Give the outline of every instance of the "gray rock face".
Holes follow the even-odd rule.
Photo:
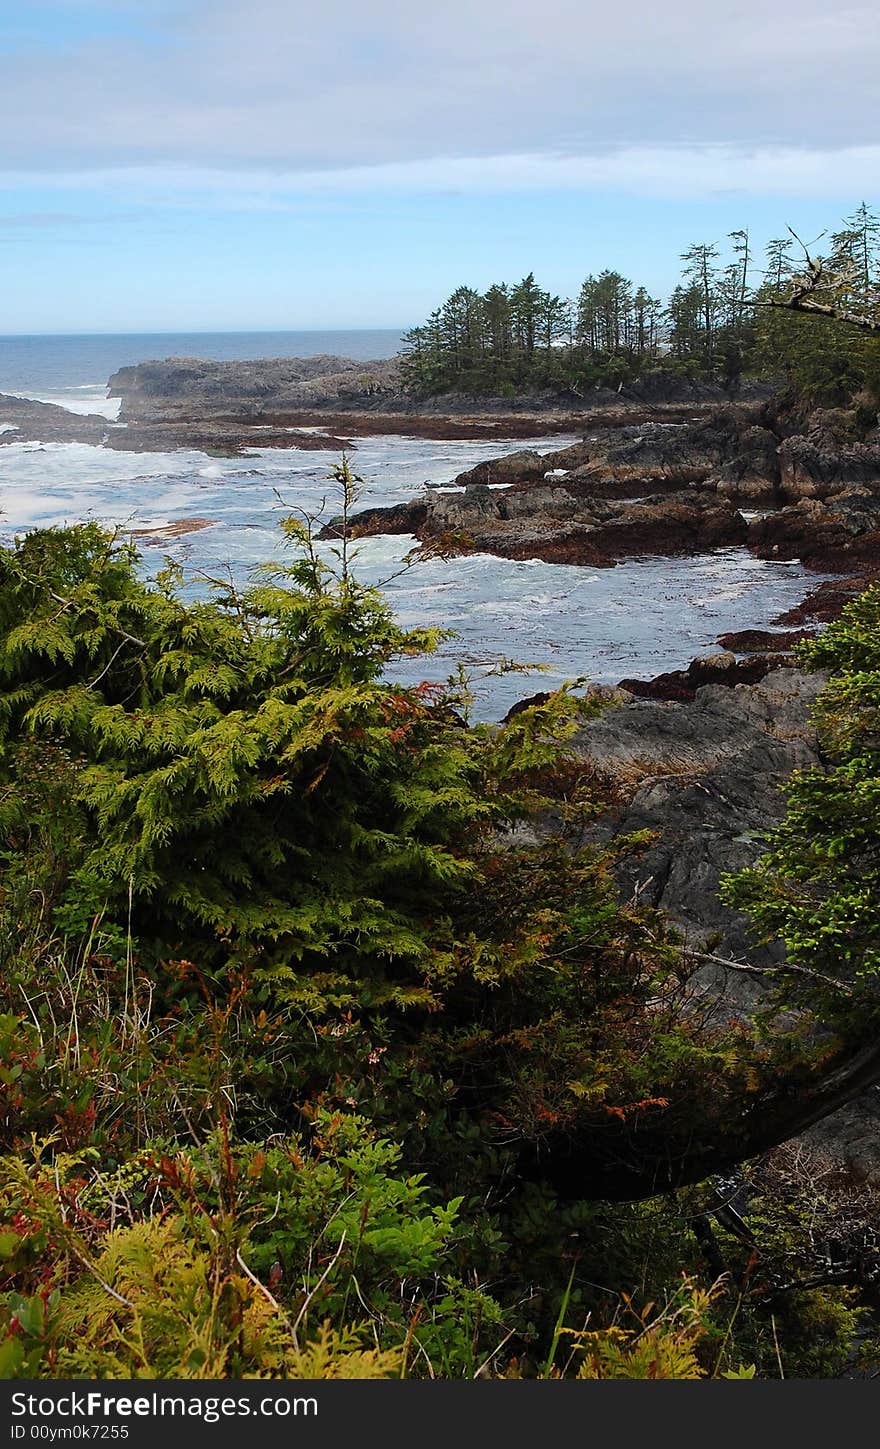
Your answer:
[[[739,437],[735,456],[725,462],[705,483],[704,487],[713,488],[721,496],[739,502],[771,503],[776,499],[779,474],[778,439],[768,428],[753,426],[746,429]]]
[[[718,385],[678,379],[662,373],[617,392],[598,388],[576,393],[555,389],[508,398],[474,397],[457,392],[424,399],[404,391],[396,359],[360,360],[328,355],[316,357],[243,360],[223,362],[194,358],[176,358],[148,361],[118,371],[111,380],[113,395],[123,396],[125,417],[143,420],[195,407],[203,418],[209,410],[253,407],[285,410],[326,407],[335,410],[354,408],[410,410],[425,415],[542,413],[563,408],[567,413],[614,409],[614,413],[638,412],[647,408],[698,407],[768,398],[775,390],[772,384],[744,383],[732,392]]]
[[[657,832],[658,839],[642,854],[621,864],[619,878],[623,891],[664,910],[681,928],[689,945],[699,950],[709,944],[715,953],[758,963],[769,958],[757,951],[745,917],[720,904],[717,895],[721,874],[750,865],[761,852],[761,834],[784,816],[785,800],[780,787],[793,770],[818,763],[816,739],[809,715],[825,678],[782,667],[755,685],[709,685],[697,690],[694,701],[678,703],[631,698],[585,725],[572,743],[576,753],[593,764],[600,778],[613,784],[623,802],[593,829],[596,841],[646,829]],[[735,978],[734,994],[753,994],[747,978]]]
[[[795,502],[805,499],[825,499],[854,488],[880,489],[880,443],[841,443],[828,429],[818,429],[806,435],[796,435],[784,441],[779,450],[781,494],[786,501]]]
[[[620,791],[621,804],[594,827],[591,837],[598,843],[644,828],[657,833],[657,839],[641,856],[622,862],[617,871],[621,891],[663,909],[679,925],[690,948],[761,966],[781,960],[781,947],[756,947],[746,916],[721,905],[717,895],[720,876],[752,864],[762,851],[761,835],[784,816],[785,800],[781,787],[794,769],[821,764],[809,713],[827,677],[780,667],[759,683],[731,688],[711,684],[699,690],[691,703],[666,703],[617,694],[618,704],[579,731],[572,748]],[[875,1087],[824,1118],[796,1140],[818,1150],[853,1178],[880,1186],[880,1088]],[[718,1015],[737,1015],[755,1008],[763,994],[760,980],[709,962],[692,975],[689,988]]]
[[[769,429],[756,425],[754,408],[732,409],[715,410],[704,418],[681,422],[648,422],[592,429],[582,441],[542,456],[525,450],[476,466],[454,480],[461,485],[490,482],[513,483],[542,480],[548,470],[567,469],[569,486],[591,494],[624,498],[665,488],[705,487],[732,499],[772,498],[778,476],[777,439]]]
[[[474,485],[507,484],[529,480],[543,479],[545,471],[549,470],[553,465],[535,450],[522,448],[500,459],[483,462],[457,476],[455,480],[456,485],[467,487]]]
[[[829,512],[842,529],[853,537],[880,531],[880,493],[873,493],[866,488],[861,487],[847,490],[832,497],[827,504]]]
[[[140,452],[165,451],[181,447],[194,448],[233,456],[249,446],[315,449],[332,447],[341,450],[350,445],[345,440],[315,430],[278,427],[252,420],[247,423],[224,420],[218,412],[196,420],[186,418],[179,410],[174,421],[152,421],[118,424],[99,414],[78,414],[56,405],[0,394],[0,446],[17,442],[69,443],[76,442],[118,450]]]
[[[582,474],[600,479],[608,474],[617,481],[638,480],[649,487],[667,482],[679,487],[701,482],[717,467],[736,455],[743,419],[730,411],[723,411],[696,422],[666,425],[657,423],[619,429],[612,433],[586,440],[592,454],[581,466]]]
[[[472,483],[457,493],[432,493],[426,500],[392,508],[367,510],[352,517],[352,536],[409,531],[424,543],[458,536],[447,552],[480,551],[511,559],[543,558],[546,562],[608,567],[625,558],[647,555],[685,555],[745,542],[748,530],[744,518],[731,504],[710,494],[687,493],[652,497],[629,503],[574,490],[567,481],[512,485],[509,489],[493,489],[485,483]],[[322,538],[336,535],[325,529]]]
[[[768,558],[799,558],[809,567],[826,570],[851,571],[858,565],[876,565],[880,559],[880,495],[860,486],[830,497],[824,503],[816,498],[806,498],[752,521],[748,530],[748,544],[758,556]]]
[[[834,1161],[844,1163],[852,1178],[880,1188],[880,1086],[875,1088],[837,1110],[809,1129],[802,1137],[808,1146],[818,1149]]]
[[[165,421],[195,412],[201,418],[232,412],[241,417],[265,416],[274,412],[326,406],[362,406],[379,397],[400,393],[397,363],[391,358],[365,361],[329,356],[311,358],[265,359],[253,361],[220,361],[197,359],[170,359],[146,362],[118,370],[109,381],[110,395],[123,397],[121,416],[127,421]]]

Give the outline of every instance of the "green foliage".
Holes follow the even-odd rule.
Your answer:
[[[641,848],[638,836],[607,850],[582,845],[585,828],[605,802],[601,786],[567,744],[596,706],[571,686],[497,728],[464,726],[459,693],[388,685],[382,671],[395,653],[429,650],[432,635],[398,629],[380,596],[355,580],[346,547],[330,562],[317,551],[307,519],[286,525],[296,556],[240,591],[218,583],[207,599],[191,599],[171,568],[153,585],[140,578],[134,551],[95,526],[35,532],[0,554],[0,1370],[11,1375],[186,1376],[465,1376],[541,1372],[566,1311],[611,1337],[601,1351],[641,1369],[606,1312],[609,1292],[659,1301],[695,1256],[678,1209],[557,1202],[539,1165],[568,1143],[599,1164],[629,1150],[646,1123],[676,1139],[704,1131],[761,1078],[762,1052],[742,1033],[706,1032],[684,1005],[679,945],[651,911],[620,905],[613,875],[619,853]],[[354,481],[344,463],[338,474],[348,499]]]
[[[710,1307],[718,1291],[701,1289],[689,1279],[660,1311],[652,1303],[638,1311],[629,1299],[624,1300],[623,1322],[604,1330],[581,1333],[575,1337],[575,1350],[582,1359],[576,1374],[579,1379],[665,1379],[694,1380],[708,1376],[697,1356],[698,1346],[706,1334]],[[749,1378],[754,1375],[754,1367],[748,1370],[728,1371],[722,1377]]]
[[[407,1355],[434,1373],[469,1361],[481,1336],[499,1330],[500,1309],[487,1294],[469,1288],[456,1277],[451,1251],[460,1201],[431,1207],[421,1178],[399,1176],[400,1149],[375,1137],[362,1119],[323,1112],[305,1137],[237,1147],[217,1136],[198,1148],[144,1152],[113,1174],[102,1170],[90,1152],[58,1157],[44,1147],[31,1161],[7,1160],[0,1181],[0,1200],[14,1229],[0,1238],[4,1275],[17,1270],[18,1281],[37,1289],[27,1298],[12,1290],[5,1302],[9,1368],[59,1376],[148,1377],[303,1376],[303,1356],[322,1350],[331,1358],[321,1377],[379,1377],[402,1371]]]
[[[819,638],[801,647],[801,656],[808,667],[833,671],[818,703],[817,718],[828,767],[797,772],[787,786],[788,811],[782,825],[768,837],[768,853],[753,868],[727,882],[724,895],[730,902],[748,909],[763,939],[784,938],[792,961],[816,974],[802,978],[804,996],[817,1000],[833,1019],[857,1022],[868,1032],[877,1007],[877,981],[880,965],[880,735],[880,589],[871,588],[853,601]]]
[[[532,272],[515,285],[495,283],[482,294],[467,286],[459,287],[425,323],[405,334],[402,367],[405,382],[418,394],[435,394],[454,390],[475,396],[491,394],[502,397],[548,389],[578,393],[589,387],[618,388],[661,366],[676,375],[690,363],[695,374],[734,377],[741,371],[748,342],[750,320],[745,284],[750,258],[747,232],[734,232],[734,259],[722,273],[714,265],[719,252],[713,247],[693,247],[683,258],[687,265],[685,284],[675,290],[667,309],[644,289],[610,268],[585,279],[576,302],[563,299],[539,287]]]
[[[442,699],[384,684],[380,671],[395,652],[430,647],[430,637],[398,630],[379,596],[355,581],[345,562],[337,577],[314,555],[268,571],[242,594],[219,584],[209,601],[185,603],[171,574],[156,587],[139,581],[131,552],[90,525],[64,532],[32,534],[1,555],[0,677],[4,683],[0,832],[9,901],[28,918],[39,900],[41,929],[76,958],[74,995],[102,972],[107,994],[122,998],[129,1075],[136,1073],[144,991],[153,1013],[174,1013],[177,1055],[206,996],[238,1029],[264,1012],[286,1036],[290,1062],[283,1085],[304,1100],[344,1079],[343,1101],[385,1110],[413,1072],[425,1079],[425,1111],[436,1111],[442,1082],[466,1069],[475,1104],[525,1133],[646,1097],[651,1063],[608,1030],[624,1002],[647,998],[676,965],[641,917],[618,910],[608,856],[548,843],[516,849],[499,842],[502,829],[548,804],[582,823],[596,800],[566,773],[563,747],[583,706],[565,690],[500,730],[464,729]],[[535,1069],[542,1043],[554,1071]]]
[[[794,312],[767,308],[760,311],[757,318],[754,356],[757,367],[771,375],[784,377],[805,404],[845,405],[864,389],[876,399],[880,394],[880,340],[867,334],[861,336],[843,322],[828,322]],[[875,423],[877,409],[875,405],[870,412]]]
[[[807,262],[806,256],[793,259],[794,235],[772,241],[767,248],[768,266],[762,287],[758,290],[754,363],[776,376],[786,376],[802,403],[842,405],[861,395],[864,411],[863,426],[873,427],[877,419],[877,401],[880,397],[880,340],[870,334],[832,317],[785,310],[773,305],[791,296],[795,281]],[[811,289],[807,301],[867,318],[877,317],[880,310],[880,218],[863,202],[830,238],[824,255],[810,259],[821,273],[819,285]]]
[[[861,392],[867,400],[865,426],[875,426],[880,386],[880,341],[843,323],[786,309],[796,281],[807,264],[793,233],[768,243],[763,280],[755,283],[755,257],[748,230],[729,232],[723,254],[719,242],[695,242],[681,255],[682,275],[665,304],[612,268],[586,278],[576,300],[565,300],[538,286],[533,272],[516,284],[493,284],[483,293],[462,285],[423,324],[406,333],[401,361],[405,383],[419,395],[449,392],[506,397],[549,390],[579,394],[589,388],[615,388],[659,374],[667,380],[709,378],[729,385],[745,374],[787,379],[798,398],[807,404],[845,404]],[[827,256],[820,259],[826,280],[811,300],[875,319],[880,307],[880,220],[864,202],[829,239]]]

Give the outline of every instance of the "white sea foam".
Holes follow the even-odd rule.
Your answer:
[[[106,387],[98,385],[86,385],[53,392],[31,391],[21,392],[17,390],[10,395],[28,398],[35,401],[53,404],[79,415],[98,414],[114,421],[118,418],[121,406],[121,398],[107,398]]]

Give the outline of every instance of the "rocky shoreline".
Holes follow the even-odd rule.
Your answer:
[[[223,362],[200,359],[166,359],[121,369],[108,380],[109,396],[121,399],[116,423],[101,415],[75,415],[53,405],[0,394],[0,426],[16,430],[0,433],[0,441],[80,442],[125,451],[147,452],[191,448],[229,457],[257,448],[350,449],[358,436],[401,435],[454,440],[531,437],[581,432],[587,418],[591,426],[615,428],[631,423],[680,421],[723,403],[747,404],[768,398],[773,388],[760,382],[743,385],[733,392],[719,385],[686,381],[662,373],[617,391],[598,387],[585,393],[549,392],[497,398],[450,394],[429,398],[416,397],[403,388],[395,359],[363,361],[331,356],[313,358]]]
[[[544,395],[514,399],[413,398],[402,393],[396,362],[320,357],[247,363],[176,359],[123,368],[110,379],[110,392],[122,400],[120,419],[74,414],[54,405],[0,394],[0,443],[70,441],[126,451],[166,451],[186,447],[217,455],[241,454],[256,447],[343,450],[364,434],[465,438],[524,437],[563,431],[582,435],[575,444],[542,453],[526,447],[468,469],[448,487],[427,489],[408,503],[362,510],[349,521],[350,535],[412,534],[426,550],[446,558],[471,552],[604,569],[632,557],[690,555],[738,545],[767,560],[797,560],[814,571],[833,575],[778,621],[780,627],[808,627],[837,616],[847,599],[880,577],[880,426],[861,409],[804,411],[763,382],[741,386],[734,397],[718,386],[657,375],[617,393],[597,388],[587,397]],[[637,693],[672,699],[690,698],[707,678],[703,662],[653,681],[623,681]],[[719,641],[733,662],[730,680],[755,683],[764,667],[749,645],[723,635]],[[759,652],[764,660],[786,659],[787,640],[770,635]],[[339,521],[322,530],[325,538],[339,538]]]
[[[816,572],[848,575],[848,582],[824,589],[811,607],[779,622],[800,623],[812,617],[834,618],[845,600],[880,575],[880,425],[862,426],[856,414],[839,410],[788,416],[778,402],[719,410],[686,422],[651,422],[613,427],[588,426],[582,442],[542,454],[527,448],[481,464],[459,475],[447,489],[427,491],[407,504],[356,512],[347,525],[353,538],[388,533],[411,534],[426,548],[447,557],[479,551],[510,559],[536,558],[551,562],[608,568],[627,558],[648,555],[688,555],[741,544],[762,559],[797,560]],[[340,537],[341,521],[325,526],[323,537]]]

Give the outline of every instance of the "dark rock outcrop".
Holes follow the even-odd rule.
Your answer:
[[[797,644],[814,636],[815,630],[804,629],[785,631],[775,631],[759,629],[747,629],[725,633],[719,636],[717,641],[725,650],[740,654],[765,653],[791,649]]]
[[[880,494],[860,488],[830,498],[824,503],[815,498],[808,498],[751,522],[748,532],[748,544],[759,557],[799,559],[809,567],[831,571],[847,571],[860,564],[880,564]]]
[[[173,421],[176,417],[234,416],[238,420],[266,418],[271,423],[273,413],[319,407],[366,407],[380,397],[397,397],[400,393],[398,364],[393,358],[364,361],[326,355],[309,358],[285,358],[248,361],[222,361],[187,358],[150,361],[118,370],[109,380],[110,395],[123,398],[121,416],[127,421]]]
[[[484,415],[613,412],[619,416],[669,407],[680,410],[767,399],[776,390],[773,384],[747,381],[735,388],[678,378],[662,371],[617,391],[601,388],[575,392],[564,387],[506,397],[479,397],[457,392],[422,398],[404,389],[397,358],[364,360],[328,355],[315,357],[222,361],[193,358],[151,360],[118,371],[110,380],[112,395],[122,397],[125,418],[169,417],[172,410],[207,412],[287,411],[303,409],[391,411],[429,416]]]
[[[746,541],[748,527],[740,512],[712,495],[682,494],[649,498],[635,504],[573,494],[566,481],[494,490],[485,484],[472,484],[460,492],[436,493],[409,505],[365,511],[352,517],[351,536],[390,532],[411,532],[424,543],[447,540],[447,553],[480,551],[511,559],[538,558],[548,562],[608,567],[625,558],[651,554],[686,555]],[[323,537],[337,536],[333,524],[322,532]]]
[[[754,503],[774,503],[778,496],[779,465],[778,454],[778,438],[767,427],[750,426],[738,435],[735,447],[735,456],[722,463],[719,469],[705,480],[704,486],[733,501]]]
[[[773,500],[778,477],[777,438],[768,428],[757,425],[756,418],[763,416],[763,409],[724,409],[691,421],[667,422],[649,421],[592,429],[582,442],[542,455],[526,450],[480,464],[457,477],[456,484],[537,482],[560,470],[571,492],[624,499],[663,489],[673,491],[688,487],[704,487],[733,500]]]
[[[317,430],[274,425],[263,422],[250,424],[210,417],[188,420],[178,417],[174,420],[119,424],[100,414],[78,414],[56,405],[0,394],[0,430],[0,445],[21,442],[64,443],[79,442],[125,452],[172,451],[179,448],[188,448],[225,456],[238,454],[250,448],[265,447],[343,450],[351,445],[347,439]]]
[[[58,406],[11,395],[0,394],[0,430],[0,445],[21,442],[81,442],[98,446],[105,442],[112,426],[107,418],[96,414],[76,414]]]
[[[428,514],[428,504],[414,502],[406,504],[364,510],[357,514],[350,524],[349,533],[352,538],[372,536],[377,534],[392,535],[416,534],[424,527]],[[343,531],[342,518],[332,521],[322,529],[319,536],[323,539],[341,539]]]
[[[458,475],[454,481],[456,486],[467,487],[476,485],[509,484],[543,479],[545,473],[553,466],[550,460],[553,455],[545,457],[532,449],[518,450],[499,459],[487,460]],[[562,450],[563,455],[569,450]]]
[[[772,670],[790,663],[790,655],[783,653],[762,653],[746,660],[738,660],[734,652],[726,651],[694,659],[684,670],[663,673],[648,681],[633,679],[622,679],[618,686],[638,697],[657,700],[685,701],[695,699],[697,690],[711,683],[728,687],[759,682]]]
[[[868,588],[880,583],[880,567],[852,576],[825,581],[807,594],[801,603],[779,615],[772,621],[775,625],[794,626],[812,622],[827,623],[839,617],[842,611],[851,601]]]
[[[806,434],[787,438],[779,447],[780,494],[787,503],[810,498],[824,500],[856,488],[880,489],[880,442],[842,442],[826,427],[816,427]]]
[[[581,726],[569,747],[615,802],[586,835],[598,845],[637,831],[650,831],[652,840],[640,854],[624,856],[616,868],[621,894],[663,909],[681,929],[696,966],[687,984],[690,1000],[703,1017],[720,1022],[746,1018],[765,1000],[768,981],[760,973],[782,963],[782,946],[757,947],[748,918],[718,900],[720,877],[752,864],[762,854],[764,833],[784,817],[785,799],[781,787],[794,769],[822,765],[810,712],[826,677],[780,667],[756,684],[731,688],[713,684],[698,689],[693,700],[679,703],[639,699],[623,691],[601,691],[614,706]],[[707,1141],[704,1163],[691,1161],[691,1144],[679,1143],[678,1155],[657,1163],[655,1188],[698,1179],[801,1133],[797,1140],[820,1147],[837,1171],[880,1184],[880,1093],[876,1087],[880,1066],[876,1045],[871,1043],[780,1100],[763,1099],[757,1117],[746,1114],[740,1147],[737,1125],[721,1124],[718,1138]],[[653,1188],[642,1165],[621,1161],[604,1169],[604,1194],[610,1197],[642,1196]],[[553,1170],[559,1192],[574,1195],[593,1169],[573,1155]],[[751,969],[743,973],[734,967],[745,960]],[[657,1153],[669,1150],[663,1139]]]
[[[690,702],[666,702],[622,696],[625,701],[583,725],[569,747],[578,758],[589,762],[600,780],[617,792],[620,802],[593,830],[598,841],[646,829],[656,833],[656,841],[642,854],[624,861],[618,868],[622,890],[666,911],[682,929],[691,947],[711,946],[714,954],[757,961],[777,959],[778,952],[757,953],[746,917],[718,902],[720,875],[750,865],[761,852],[761,834],[784,816],[785,801],[780,787],[793,770],[818,763],[817,741],[809,713],[826,679],[791,668],[777,668],[758,683],[731,688],[713,683],[699,688]],[[714,981],[722,968],[709,967],[707,976]]]

